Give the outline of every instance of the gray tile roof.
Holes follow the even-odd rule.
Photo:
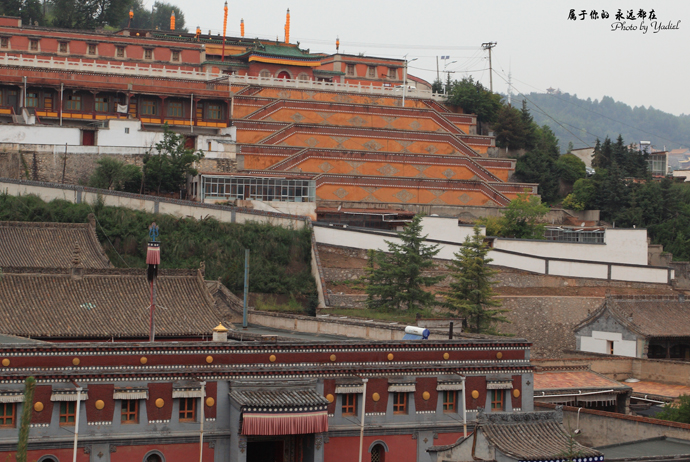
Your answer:
[[[230,392],[230,397],[239,404],[244,407],[275,408],[284,408],[307,407],[325,409],[330,402],[313,389],[292,390],[286,389],[265,389],[263,390],[234,390]]]
[[[97,238],[94,227],[90,224],[69,223],[0,222],[0,267],[67,268],[72,266],[75,246],[79,247],[79,259],[84,268],[107,268],[111,266],[108,259]]]
[[[47,339],[68,338],[119,338],[124,337],[147,338],[149,331],[150,286],[147,280],[145,269],[84,269],[82,278],[71,277],[70,270],[52,270],[50,274],[37,274],[27,271],[5,272],[0,279],[0,334],[27,336]],[[211,334],[213,328],[221,322],[228,326],[231,313],[223,312],[216,307],[206,285],[196,270],[162,270],[157,280],[157,307],[155,320],[157,336],[175,336]]]
[[[631,331],[645,337],[690,337],[690,301],[680,300],[676,297],[662,296],[631,297],[627,296],[608,296],[604,305],[573,329],[577,331],[595,321],[601,316],[608,312]]]
[[[598,451],[581,445],[575,441],[571,441],[562,424],[562,411],[551,411],[549,412],[515,413],[479,413],[478,418],[478,424],[481,430],[490,443],[504,454],[516,459],[525,461],[552,460],[565,457],[569,452],[576,453],[578,457],[597,457],[603,455]]]

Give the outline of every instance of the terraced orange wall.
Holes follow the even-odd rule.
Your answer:
[[[245,129],[241,129],[237,128],[236,135],[237,143],[249,144],[253,144],[265,138],[274,133],[274,131],[269,130]]]
[[[263,119],[277,122],[323,124],[364,128],[380,128],[436,132],[441,126],[429,117],[412,116],[408,117],[398,116],[387,116],[367,113],[365,108],[358,108],[353,106],[351,112],[334,112],[327,109],[321,110],[316,109],[311,110],[288,108],[281,108],[269,114],[270,119]]]
[[[311,157],[290,168],[291,171],[299,170],[303,172],[375,176],[406,177],[464,180],[474,179],[475,174],[465,166],[458,166],[419,164],[413,164],[401,162],[370,161],[364,160],[360,161],[339,159]]]
[[[243,169],[250,170],[261,170],[266,169],[275,164],[287,158],[289,156],[282,156],[284,157],[274,155],[270,156],[266,155],[266,156],[253,154],[249,155],[243,155],[244,162]]]
[[[453,146],[446,142],[417,141],[409,140],[397,140],[378,138],[343,136],[331,136],[314,133],[299,133],[289,135],[275,144],[282,145],[308,147],[316,147],[326,149],[343,149],[367,151],[404,152],[424,154],[451,155],[460,155]],[[242,142],[239,134],[245,130],[237,129],[238,142]]]
[[[263,87],[255,96],[270,98],[319,101],[358,104],[363,104],[398,107],[401,105],[401,96],[372,95],[352,93],[343,93],[285,88]],[[421,100],[408,98],[407,97],[405,107],[418,108],[428,108]]]
[[[491,199],[479,191],[437,190],[394,187],[390,186],[378,187],[370,187],[358,185],[324,184],[316,188],[317,200],[367,202],[398,203],[412,203],[446,205],[462,205],[471,206],[496,205]]]
[[[501,179],[502,181],[507,182],[513,170],[496,168],[486,167],[485,166],[486,169],[497,177]]]

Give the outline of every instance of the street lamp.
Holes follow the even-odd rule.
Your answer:
[[[419,58],[414,58],[408,61],[406,58],[407,55],[405,55],[405,59],[403,75],[403,89],[402,106],[404,109],[405,105],[405,100],[407,84],[406,82],[407,76],[407,68],[408,62],[412,62],[418,59]]]
[[[450,62],[446,62],[444,66],[444,70],[443,72],[447,74],[447,79],[448,81],[449,74],[453,72],[454,71],[448,71],[446,70],[448,65],[455,63],[457,63],[457,61],[452,61]],[[446,94],[447,86],[447,84],[444,84],[444,95]]]

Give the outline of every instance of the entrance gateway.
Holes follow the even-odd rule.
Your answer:
[[[278,382],[270,384],[244,381],[231,383],[230,397],[232,405],[231,415],[238,415],[240,439],[246,441],[246,462],[315,462],[323,460],[322,445],[322,434],[328,431],[327,399],[316,390],[316,381],[301,381]]]

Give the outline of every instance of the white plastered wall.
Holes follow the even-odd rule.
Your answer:
[[[618,356],[637,357],[637,341],[623,340],[621,333],[617,333],[597,331],[592,331],[592,336],[580,336],[580,350],[583,351],[604,354],[609,354],[607,347],[607,342],[613,341],[613,354]]]

